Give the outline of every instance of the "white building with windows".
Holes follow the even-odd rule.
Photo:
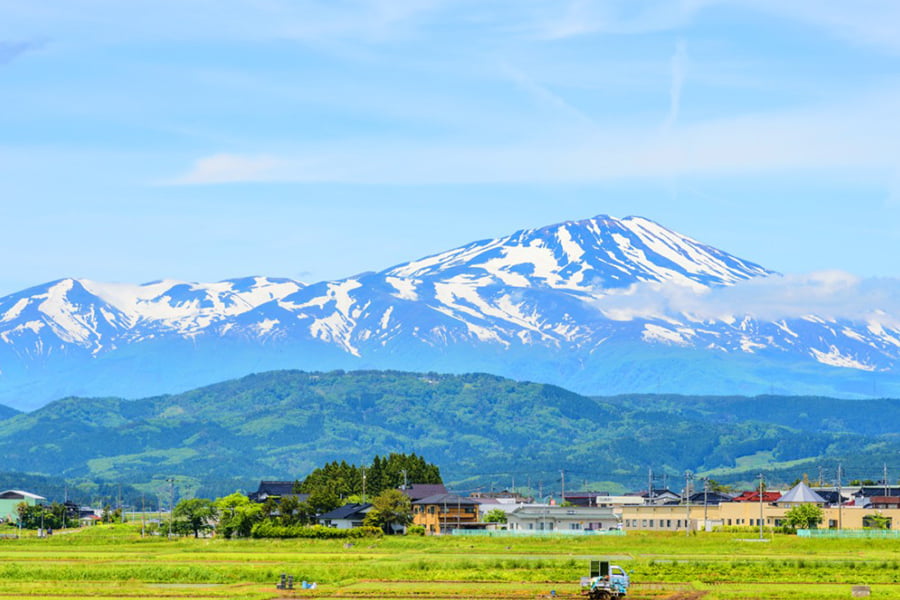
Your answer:
[[[617,529],[619,525],[619,520],[611,508],[601,507],[581,507],[550,505],[538,505],[531,504],[520,506],[507,514],[508,521],[507,528],[511,530],[534,531],[553,531],[602,530]]]

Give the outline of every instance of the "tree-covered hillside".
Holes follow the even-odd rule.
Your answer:
[[[648,469],[668,474],[673,488],[686,468],[722,481],[749,481],[760,469],[788,481],[844,459],[847,476],[855,459],[860,466],[890,464],[900,445],[888,426],[900,417],[900,402],[789,398],[724,399],[663,396],[587,398],[554,386],[510,380],[485,374],[448,375],[377,371],[312,373],[283,371],[258,374],[176,395],[135,400],[66,398],[31,413],[0,421],[0,451],[7,470],[133,484],[154,494],[166,488],[165,478],[176,476],[180,489],[214,496],[253,486],[261,479],[298,480],[329,461],[363,462],[375,454],[415,453],[439,467],[445,481],[458,489],[521,487],[557,491],[564,470],[568,489],[584,487],[618,490],[645,487]]]
[[[15,415],[20,413],[19,411],[4,405],[0,404],[0,421],[10,418]]]

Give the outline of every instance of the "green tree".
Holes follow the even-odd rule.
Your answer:
[[[873,529],[890,529],[892,519],[878,512],[864,516],[862,521],[864,526]]]
[[[818,506],[814,504],[799,504],[790,509],[785,515],[785,522],[794,529],[814,529],[821,523],[824,517],[823,510]]]
[[[236,493],[215,500],[214,505],[219,515],[218,531],[228,539],[235,537],[249,537],[254,524],[262,520],[262,505],[251,502],[244,494]]]
[[[321,514],[335,509],[342,505],[339,495],[332,489],[328,487],[321,487],[312,491],[307,499],[307,503],[312,510],[317,514]]]
[[[372,500],[373,506],[364,519],[364,525],[378,527],[382,529],[385,533],[390,534],[394,532],[394,526],[405,526],[412,523],[412,508],[410,498],[397,489],[386,489]]]
[[[212,528],[211,522],[216,515],[216,509],[212,501],[208,499],[198,498],[181,500],[176,506],[173,515],[173,525],[176,531],[185,532],[192,532],[195,538],[199,537],[199,532],[208,530]]]
[[[485,522],[496,523],[507,523],[508,519],[507,517],[507,513],[501,509],[492,509],[485,515],[484,520]]]

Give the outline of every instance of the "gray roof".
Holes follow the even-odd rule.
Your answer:
[[[400,491],[409,497],[411,501],[415,501],[432,496],[440,494],[447,494],[447,488],[442,484],[412,484],[405,489],[401,489]]]
[[[555,506],[533,506],[523,505],[518,507],[509,513],[519,519],[537,519],[550,518],[559,519],[563,518],[576,519],[611,519],[615,518],[615,514],[611,508],[605,507],[580,507],[574,506],[570,507],[554,505]]]
[[[351,519],[355,517],[361,518],[365,516],[365,512],[373,505],[370,503],[350,503],[321,515],[317,519],[322,520]]]
[[[777,503],[779,504],[802,503],[812,503],[823,504],[827,501],[803,482],[799,482],[795,487],[781,496]]]
[[[449,493],[443,493],[430,496],[413,502],[416,505],[439,505],[443,504],[450,505],[470,506],[479,504],[476,500]]]

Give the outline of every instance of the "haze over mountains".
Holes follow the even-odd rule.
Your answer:
[[[517,379],[547,382],[590,395],[649,392],[722,395],[767,393],[812,394],[852,397],[900,394],[900,333],[893,317],[873,305],[870,316],[839,316],[823,314],[754,314],[743,309],[728,292],[758,282],[785,281],[773,271],[676,233],[647,219],[600,217],[516,232],[510,236],[477,242],[377,272],[308,285],[287,279],[251,277],[210,284],[163,281],[140,285],[102,283],[81,279],[63,279],[0,298],[0,402],[26,411],[68,395],[138,397],[179,391],[255,372],[277,369],[400,369],[408,371],[487,372]]]

